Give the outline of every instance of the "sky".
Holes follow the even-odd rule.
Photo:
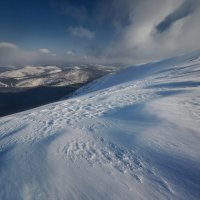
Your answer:
[[[23,0],[0,0],[0,66],[12,66],[32,64],[53,64],[82,63],[117,64],[130,65],[164,59],[169,57],[194,51],[200,48],[200,0],[100,0]]]

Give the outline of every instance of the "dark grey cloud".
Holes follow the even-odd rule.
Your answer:
[[[156,27],[157,31],[160,33],[164,32],[165,31],[170,28],[170,26],[178,20],[179,20],[188,16],[191,15],[200,4],[200,1],[198,0],[185,0],[177,9],[166,17],[165,16],[164,20],[159,23]]]

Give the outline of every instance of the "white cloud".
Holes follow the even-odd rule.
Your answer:
[[[23,50],[18,46],[15,44],[8,42],[0,42],[0,67],[2,66],[15,65],[13,66],[22,65],[44,63],[54,63],[57,61],[56,58],[56,54],[51,53],[50,50],[46,49],[40,49],[38,54],[38,51],[27,51]],[[45,54],[46,56],[42,55]]]
[[[72,27],[71,25],[68,29],[68,30],[70,33],[72,35],[76,37],[84,38],[93,39],[95,35],[95,33],[91,31],[90,30],[85,28],[81,26],[77,27]]]
[[[46,54],[46,56],[56,57],[58,55],[56,53],[52,53],[51,50],[50,50],[46,48],[41,48],[43,49],[39,49],[38,52],[41,54]]]
[[[84,54],[79,54],[77,53],[73,50],[68,50],[67,52],[58,54],[52,53],[47,49],[41,49],[41,51],[25,51],[23,50],[18,46],[12,43],[6,42],[0,42],[0,67],[9,66],[33,65],[39,65],[37,64],[46,65],[53,65],[70,63],[74,63],[78,64],[83,63],[87,63],[84,57],[86,55]],[[92,58],[91,56],[90,61]]]
[[[50,54],[52,52],[50,50],[46,48],[43,48],[38,50],[40,53],[46,54]]]
[[[69,50],[65,53],[69,56],[74,56],[75,54],[76,53],[72,50]]]
[[[3,50],[7,49],[14,50],[18,48],[15,44],[8,42],[0,42],[0,49],[5,49]]]
[[[165,58],[184,53],[190,52],[200,48],[200,38],[199,34],[200,30],[200,12],[199,3],[196,3],[195,9],[188,6],[188,1],[191,5],[195,1],[183,0],[170,0],[162,1],[158,0],[138,1],[129,1],[127,0],[123,2],[127,4],[127,10],[129,18],[129,24],[122,24],[123,29],[118,36],[114,38],[107,47],[101,52],[107,60],[114,60],[117,62],[122,62],[130,64],[141,62],[146,62]],[[161,32],[157,32],[157,26],[164,20],[169,18],[170,15],[170,24]],[[187,10],[187,7],[183,7],[187,4],[189,10],[185,16],[181,10]],[[117,0],[114,2],[121,2],[121,0]]]
[[[77,54],[74,50],[70,50],[62,54],[63,53],[57,54],[53,53],[48,49],[42,49],[35,51],[25,51],[15,44],[8,42],[0,42],[0,67],[9,66],[28,65],[49,64],[53,65],[54,64],[78,63],[84,63],[83,55],[81,54]]]

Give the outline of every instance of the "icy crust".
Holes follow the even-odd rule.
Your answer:
[[[117,74],[109,75],[77,91],[72,98],[59,102],[40,107],[36,109],[5,117],[0,119],[0,199],[149,199],[193,199],[198,200],[200,196],[200,106],[199,102],[200,96],[200,62],[198,53],[171,59],[157,63],[152,63],[137,67],[131,67]]]

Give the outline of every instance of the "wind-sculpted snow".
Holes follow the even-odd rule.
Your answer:
[[[156,63],[152,63],[129,68],[117,74],[109,75],[94,82],[80,89],[69,99],[37,108],[32,110],[1,118],[0,125],[0,199],[154,199],[200,199],[200,110],[200,62],[197,52],[196,54],[179,57]]]

